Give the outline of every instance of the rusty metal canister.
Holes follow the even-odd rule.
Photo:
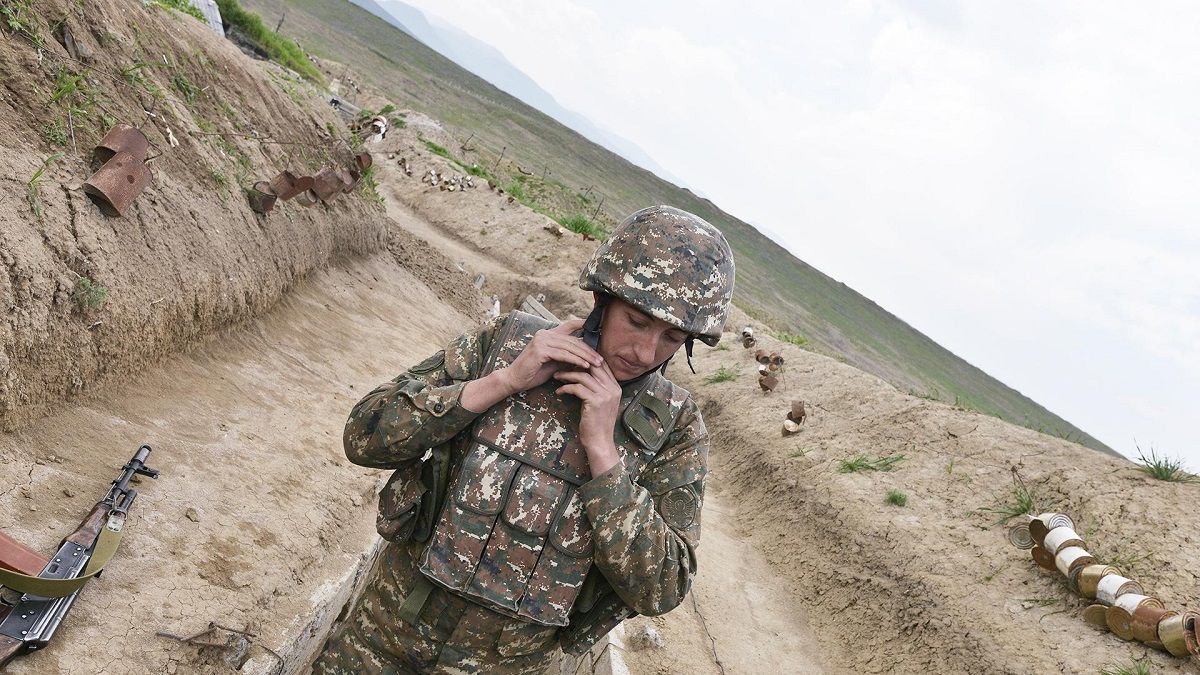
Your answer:
[[[335,169],[326,167],[313,176],[313,184],[311,189],[320,201],[328,201],[334,198],[341,193],[343,185]]]
[[[1046,533],[1043,543],[1043,547],[1049,551],[1056,554],[1066,548],[1071,547],[1082,547],[1086,545],[1076,532],[1071,527],[1058,527]]]
[[[1134,613],[1140,608],[1144,607],[1148,609],[1160,610],[1164,609],[1163,603],[1157,599],[1136,593],[1126,593],[1117,598],[1115,604],[1107,609],[1106,616],[1110,630],[1123,639],[1128,640],[1136,639],[1134,621]]]
[[[1140,595],[1144,593],[1142,586],[1137,582],[1124,577],[1118,574],[1109,574],[1101,578],[1097,585],[1096,599],[1103,604],[1113,606],[1118,598],[1126,594]]]
[[[122,216],[126,210],[150,181],[151,173],[142,160],[130,152],[121,151],[117,153],[83,184],[84,193],[108,216]]]
[[[271,191],[281,200],[288,201],[302,192],[312,187],[312,178],[309,176],[302,176],[298,177],[290,171],[284,170],[275,176],[270,182]]]
[[[368,152],[363,152],[356,154],[353,160],[359,171],[364,171],[372,166],[373,160],[372,155]]]
[[[1160,607],[1155,607],[1141,604],[1131,614],[1131,625],[1134,638],[1143,643],[1161,649],[1165,648],[1159,637],[1159,625],[1162,620],[1179,615],[1178,612]]]
[[[1132,624],[1132,620],[1128,611],[1121,607],[1111,606],[1106,609],[1106,621],[1110,631],[1119,637],[1124,640],[1133,640]]]
[[[1103,565],[1090,565],[1082,568],[1078,582],[1078,592],[1085,597],[1091,599],[1095,599],[1097,595],[1097,587],[1101,579],[1109,575],[1119,575],[1120,571],[1115,567]]]
[[[148,151],[148,139],[139,129],[123,123],[118,123],[107,132],[94,149],[93,156],[93,161],[99,164],[105,163],[121,152],[127,152],[144,162]]]
[[[770,363],[769,355],[764,349],[761,348],[756,350],[754,357],[757,362],[765,365]]]
[[[301,192],[296,198],[297,203],[306,208],[314,206],[318,203],[319,198],[312,189],[308,189]]]
[[[1075,525],[1073,521],[1069,516],[1059,513],[1043,513],[1031,520],[1030,525],[1030,531],[1035,543],[1041,546],[1048,532],[1059,527],[1069,527],[1074,529]]]
[[[1056,569],[1055,556],[1041,546],[1035,545],[1031,550],[1032,557],[1036,564],[1045,569],[1052,570]]]
[[[1187,624],[1189,620],[1194,621],[1198,615],[1194,612],[1184,612],[1165,617],[1158,623],[1158,639],[1164,649],[1174,656],[1185,657],[1192,653],[1189,649],[1187,637]]]
[[[1055,556],[1055,566],[1064,576],[1069,577],[1072,571],[1079,567],[1090,565],[1095,563],[1095,559],[1089,552],[1082,548],[1077,546],[1069,546],[1059,551]],[[1051,551],[1047,548],[1043,550]]]
[[[276,203],[277,197],[271,190],[270,185],[267,181],[257,181],[251,189],[247,190],[247,197],[252,210],[261,214],[266,214],[273,210]]]
[[[793,400],[790,405],[790,409],[787,418],[795,422],[801,423],[806,420],[807,415],[805,403],[801,400]]]
[[[1189,652],[1194,656],[1200,657],[1200,617],[1189,612],[1184,620],[1185,638]]]
[[[1093,626],[1108,631],[1107,614],[1107,607],[1101,604],[1093,604],[1083,610],[1083,617],[1084,621]]]

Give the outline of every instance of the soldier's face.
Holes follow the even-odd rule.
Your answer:
[[[598,351],[606,361],[618,381],[624,381],[636,378],[662,363],[676,352],[684,343],[687,337],[686,333],[661,320],[648,315],[619,299],[613,299],[605,312],[601,325],[601,337]]]

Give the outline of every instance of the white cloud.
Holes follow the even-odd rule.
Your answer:
[[[1183,3],[1132,6],[1125,3],[985,3],[867,0],[848,2],[591,2],[414,0],[410,3],[496,46],[562,102],[642,146],[659,162],[739,217],[762,226],[807,262],[856,288],[964,357],[1124,452],[1133,452],[1132,437],[1200,466],[1200,433],[1191,426],[1190,404],[1200,398],[1200,202],[1200,85],[1200,52],[1193,43],[1200,7]]]

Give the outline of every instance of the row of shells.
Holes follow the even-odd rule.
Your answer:
[[[1018,548],[1030,551],[1035,563],[1044,569],[1061,572],[1072,591],[1094,602],[1083,611],[1083,619],[1090,624],[1110,632],[1125,640],[1135,640],[1178,657],[1200,656],[1200,616],[1197,612],[1168,610],[1161,600],[1148,595],[1140,583],[1125,577],[1117,567],[1102,564],[1088,551],[1071,518],[1063,513],[1046,513],[1036,516],[1022,516],[1022,521],[1011,527],[1008,533],[1010,542]]]

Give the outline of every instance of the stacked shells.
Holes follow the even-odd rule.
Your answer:
[[[1139,583],[1123,576],[1117,568],[1101,564],[1087,550],[1070,517],[1060,513],[1045,513],[1038,516],[1026,516],[1009,530],[1009,540],[1016,547],[1030,551],[1035,563],[1048,570],[1056,570],[1064,576],[1071,590],[1094,602],[1083,612],[1083,618],[1090,624],[1110,631],[1124,640],[1135,640],[1179,657],[1200,656],[1200,614],[1189,611],[1180,612],[1167,609],[1161,600],[1147,595]]]

